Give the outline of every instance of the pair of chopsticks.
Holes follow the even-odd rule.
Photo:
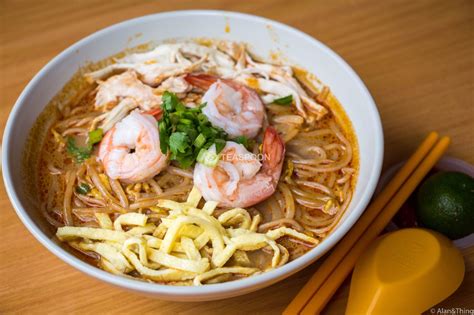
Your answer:
[[[431,132],[405,164],[377,197],[373,201],[353,227],[335,247],[316,272],[288,306],[282,314],[287,315],[299,314],[303,315],[317,314],[321,312],[335,292],[355,266],[357,260],[374,239],[380,234],[399,209],[445,152],[450,142],[450,137],[442,137],[438,142],[439,136],[436,132]]]

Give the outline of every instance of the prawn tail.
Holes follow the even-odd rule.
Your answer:
[[[162,109],[160,108],[154,108],[144,112],[144,114],[147,114],[153,116],[158,122],[161,119],[162,115]]]
[[[215,82],[216,82],[218,78],[212,75],[204,74],[187,74],[184,78],[188,83],[199,88],[206,90]]]
[[[267,172],[271,173],[274,177],[279,178],[281,171],[284,159],[285,153],[285,146],[283,140],[278,133],[273,127],[269,126],[265,131],[263,141],[263,158],[262,169]]]

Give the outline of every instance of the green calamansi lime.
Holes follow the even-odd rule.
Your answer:
[[[465,174],[457,172],[440,172],[428,178],[421,186],[417,194],[417,201],[416,214],[418,222],[420,225],[440,232],[452,239],[458,239],[474,232],[474,179]]]

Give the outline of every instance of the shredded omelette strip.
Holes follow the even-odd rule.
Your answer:
[[[184,203],[168,200],[160,200],[154,209],[161,212],[165,211],[169,214],[157,225],[148,222],[148,215],[139,213],[126,213],[118,216],[113,222],[107,213],[95,213],[100,228],[66,226],[58,228],[56,235],[61,241],[68,242],[76,248],[97,253],[100,257],[100,266],[105,270],[118,275],[126,275],[133,271],[137,272],[145,279],[167,283],[199,286],[205,281],[209,281],[215,278],[217,283],[225,274],[236,274],[244,276],[260,273],[279,266],[288,261],[288,252],[275,241],[281,237],[287,236],[312,245],[318,244],[318,240],[288,227],[282,227],[263,233],[258,233],[257,228],[261,220],[259,214],[252,217],[247,210],[240,208],[231,209],[214,218],[213,214],[218,203],[208,200],[200,210],[198,206],[202,196],[195,186]],[[271,249],[273,254],[270,266],[264,270],[248,266],[247,252],[261,249],[265,247]],[[207,245],[210,250],[210,255],[205,255],[203,248]],[[232,257],[237,265],[226,265]]]

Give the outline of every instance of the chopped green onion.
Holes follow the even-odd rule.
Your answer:
[[[291,94],[284,97],[279,98],[274,100],[273,103],[280,105],[290,105],[293,101],[293,97]]]
[[[204,144],[206,142],[206,138],[201,132],[196,138],[193,144],[196,148],[201,148]]]
[[[234,142],[244,145],[247,149],[248,147],[249,139],[245,136],[238,136],[238,137],[234,139]]]
[[[204,124],[208,122],[208,120],[206,116],[204,114],[200,113],[197,115],[197,119],[198,119],[200,124]]]
[[[212,125],[207,118],[201,111],[205,104],[193,108],[189,108],[184,105],[175,94],[169,92],[165,92],[162,98],[163,102],[162,105],[163,113],[158,125],[161,151],[166,154],[170,151],[170,159],[179,163],[180,167],[187,168],[194,164],[201,149],[207,149],[215,143],[218,154],[225,145],[227,138],[227,134],[221,129]]]
[[[80,184],[80,185],[76,187],[76,192],[82,195],[84,195],[88,193],[91,189],[89,185],[85,183],[84,183]]]
[[[99,128],[89,132],[88,137],[88,143],[91,145],[93,145],[101,141],[103,137],[103,129]]]
[[[219,161],[220,157],[220,155],[210,151],[210,150],[201,149],[197,157],[197,162],[209,167],[215,167]]]
[[[215,142],[216,149],[216,153],[219,154],[224,148],[226,144],[226,141],[222,139],[216,139]]]
[[[169,134],[167,126],[166,121],[163,120],[158,123],[159,134],[160,140],[160,148],[163,154],[165,154],[168,152],[169,140]]]
[[[191,166],[195,163],[195,156],[193,155],[188,155],[186,156],[181,156],[179,159],[179,163],[180,167],[185,169],[190,167]]]
[[[186,125],[191,125],[193,123],[192,120],[183,118],[179,120],[179,123]]]
[[[176,131],[178,131],[186,133],[189,139],[188,141],[190,145],[191,146],[194,140],[195,140],[199,133],[198,130],[189,127],[185,125],[181,125],[181,124],[177,126]]]
[[[75,142],[74,138],[70,137],[68,137],[67,142],[66,149],[67,147],[67,152],[74,157],[77,163],[81,163],[90,157],[92,147],[78,147]]]

